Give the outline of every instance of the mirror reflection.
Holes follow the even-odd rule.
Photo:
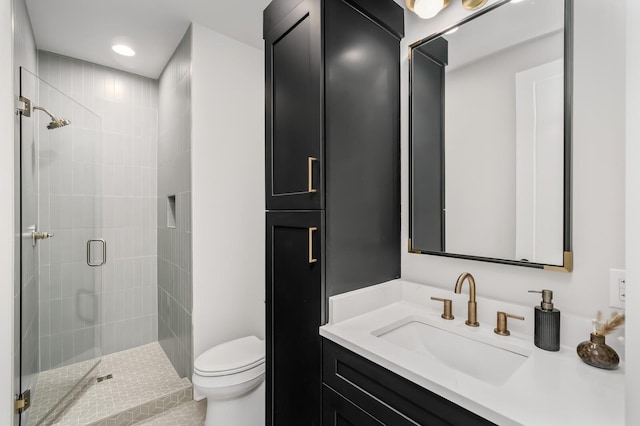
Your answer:
[[[565,133],[565,106],[568,98],[565,94],[565,3],[557,0],[527,0],[519,2],[501,2],[483,13],[439,35],[413,45],[411,57],[411,250],[420,252],[482,258],[509,263],[563,265],[563,253],[570,250],[568,235],[565,231],[569,213],[564,197],[569,197],[565,151]]]

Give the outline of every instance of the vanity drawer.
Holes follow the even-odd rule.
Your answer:
[[[346,425],[369,426],[385,426],[379,421],[330,388],[325,384],[322,391],[323,400],[322,423],[323,426],[341,426]]]
[[[481,417],[358,355],[326,339],[323,339],[323,382],[384,424],[392,426],[411,425],[458,425],[463,426],[494,425]]]

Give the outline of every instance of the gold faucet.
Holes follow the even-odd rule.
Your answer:
[[[466,325],[474,327],[478,327],[477,316],[476,289],[475,280],[471,274],[467,272],[460,274],[457,280],[455,287],[455,293],[460,295],[462,287],[465,280],[469,280],[469,291],[468,314],[468,318],[465,323]]]

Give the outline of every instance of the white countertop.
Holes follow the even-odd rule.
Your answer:
[[[533,307],[526,307],[478,298],[478,316],[481,326],[467,329],[488,343],[500,341],[528,349],[532,353],[521,367],[502,385],[497,386],[486,383],[439,363],[428,362],[424,355],[397,346],[373,335],[373,331],[413,315],[427,317],[435,321],[442,321],[443,328],[464,324],[468,294],[456,295],[449,291],[399,280],[389,282],[332,297],[329,302],[329,323],[319,329],[322,336],[469,410],[499,425],[624,425],[624,365],[614,371],[598,369],[584,364],[577,356],[574,343],[566,341],[584,335],[578,342],[589,338],[588,320],[567,316],[561,317],[563,338],[560,352],[548,352],[535,347],[531,334],[533,329]],[[497,309],[526,317],[526,321],[508,321],[512,336],[504,337],[493,333]],[[455,320],[449,321],[440,318],[442,304],[428,300],[433,296],[454,299]]]

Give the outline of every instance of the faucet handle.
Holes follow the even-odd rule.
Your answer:
[[[524,320],[525,318],[521,316],[514,315],[499,311],[497,314],[497,328],[494,329],[494,333],[504,336],[509,336],[510,332],[507,328],[507,318],[511,318],[520,320]]]
[[[444,302],[444,310],[442,315],[440,316],[444,319],[449,320],[453,320],[454,318],[453,314],[452,313],[452,300],[450,299],[439,298],[435,297],[431,297],[431,300],[440,301],[440,302]]]

